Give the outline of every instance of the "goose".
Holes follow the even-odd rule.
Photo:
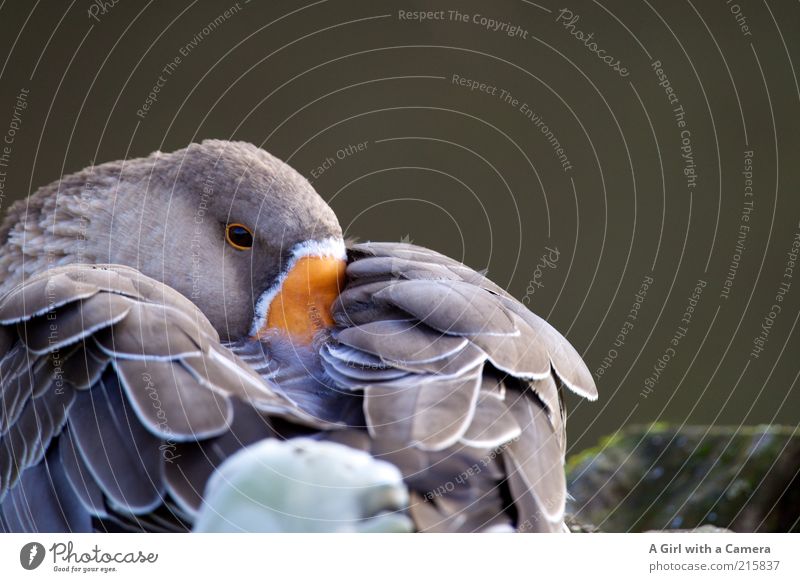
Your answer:
[[[281,160],[249,143],[210,139],[178,151],[95,165],[57,180],[10,207],[0,229],[0,530],[13,532],[174,531],[236,529],[236,479],[263,493],[264,525],[265,530],[340,531],[343,523],[359,523],[355,530],[374,531],[392,515],[390,529],[424,532],[564,532],[566,438],[564,389],[595,401],[597,388],[579,353],[560,333],[482,273],[433,250],[403,242],[346,242],[335,214],[305,178]],[[323,486],[334,487],[304,510],[292,499],[293,483],[312,501]],[[304,514],[300,525],[276,518],[283,502]],[[347,509],[336,518],[336,503]]]

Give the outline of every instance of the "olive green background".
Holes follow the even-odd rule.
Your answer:
[[[488,268],[492,278],[526,302],[569,338],[595,372],[614,348],[614,361],[597,380],[601,396],[596,404],[569,398],[571,453],[623,425],[654,421],[697,424],[797,423],[800,403],[797,320],[800,303],[800,270],[788,291],[758,359],[749,354],[771,308],[800,222],[800,94],[793,64],[800,62],[800,6],[796,2],[701,0],[602,1],[386,2],[353,1],[291,2],[106,2],[32,2],[21,0],[0,4],[0,140],[7,132],[20,89],[30,90],[20,127],[13,138],[2,207],[64,174],[96,162],[172,150],[207,137],[250,140],[291,163],[331,202],[349,236],[375,240],[412,240],[461,259],[475,268]],[[742,222],[744,150],[753,150],[753,207],[744,249],[728,300],[720,296]],[[696,188],[688,189],[681,152],[681,132],[651,63],[659,59],[684,109],[697,173]],[[644,397],[645,380],[670,345],[698,279],[708,282],[686,331],[652,391]],[[630,76],[619,76],[556,20],[561,7],[580,15],[574,29],[593,33],[598,46],[623,62]],[[399,19],[399,10],[460,10],[469,20],[417,22]],[[572,169],[565,172],[545,134],[519,110],[523,102],[541,117],[567,154]],[[623,345],[613,344],[647,275],[654,279]],[[513,37],[472,22],[475,14],[519,26],[527,38]],[[498,87],[496,96],[453,84],[454,74]],[[161,74],[166,80],[145,117],[136,116]],[[558,261],[536,271],[545,247],[558,249]],[[503,88],[520,101],[515,107],[499,98]],[[732,8],[746,18],[750,34],[742,32]],[[166,76],[162,69],[177,57],[182,61]],[[366,141],[362,151],[336,153]],[[321,174],[316,170],[328,157],[334,160]]]

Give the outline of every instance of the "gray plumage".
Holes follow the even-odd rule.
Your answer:
[[[563,470],[565,439],[561,386],[591,399],[598,397],[590,374],[576,351],[558,332],[481,274],[432,250],[401,243],[362,243],[349,247],[346,285],[332,306],[333,328],[320,332],[311,346],[298,346],[281,333],[250,338],[261,295],[280,282],[295,249],[309,241],[341,240],[342,232],[331,210],[302,177],[271,155],[250,145],[211,140],[174,153],[96,166],[64,178],[12,207],[0,231],[0,527],[10,531],[180,531],[191,527],[201,506],[206,484],[225,459],[260,440],[305,437],[345,444],[398,467],[410,492],[408,513],[418,531],[561,531],[566,491]],[[243,253],[225,244],[225,224],[244,223],[254,232],[253,249]]]

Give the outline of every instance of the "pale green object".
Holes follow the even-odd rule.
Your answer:
[[[211,477],[206,487],[204,501],[195,523],[194,532],[408,532],[414,528],[404,511],[408,503],[408,493],[398,469],[389,463],[375,459],[367,453],[336,443],[297,438],[286,441],[267,439],[244,449],[227,459]]]

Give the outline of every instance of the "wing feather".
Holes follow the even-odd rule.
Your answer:
[[[137,422],[127,420],[134,415],[126,405],[119,382],[113,372],[107,372],[101,380],[100,389],[82,392],[78,395],[70,420],[70,427],[75,443],[83,461],[113,507],[118,508],[125,513],[145,513],[160,506],[164,491],[159,447],[162,441]]]
[[[344,389],[363,392],[365,413],[373,453],[398,465],[412,490],[411,513],[420,531],[561,531],[566,493],[563,468],[565,431],[559,384],[589,398],[597,397],[593,381],[578,353],[557,331],[480,273],[438,253],[409,244],[365,243],[350,246],[349,282],[333,306],[335,320],[339,326],[321,353],[322,363],[333,382]]]
[[[232,427],[234,402],[248,410],[251,417],[261,418],[268,414],[298,420],[301,427],[323,426],[261,377],[220,342],[218,334],[194,304],[175,291],[128,267],[75,265],[52,269],[29,279],[0,299],[0,523],[11,531],[84,531],[92,528],[131,531],[143,529],[184,530],[188,495],[167,478],[167,451],[186,442],[184,457],[187,463],[206,450],[193,444],[223,440],[229,452],[249,441],[226,436]],[[42,496],[42,505],[55,517],[47,519],[27,502],[33,494]],[[52,505],[54,498],[66,508],[59,519]],[[191,482],[201,492],[205,479],[201,474]]]
[[[536,531],[559,530],[564,504],[564,422],[560,385],[593,399],[597,392],[581,356],[560,334],[483,275],[439,253],[409,244],[365,243],[349,248],[348,284],[332,307],[336,330],[321,342],[317,362],[302,368],[276,365],[255,342],[226,347],[203,314],[184,296],[130,268],[110,265],[60,267],[27,280],[0,300],[0,527],[14,531],[83,531],[90,529],[175,531],[186,528],[198,506],[205,481],[221,461],[236,450],[261,438],[288,438],[316,430],[319,438],[343,439],[399,466],[417,502],[409,509],[421,531],[500,531],[512,528]],[[52,519],[31,510],[31,494],[40,495]]]
[[[83,459],[81,454],[71,435],[71,431],[67,428],[62,434],[59,440],[59,452],[63,469],[71,488],[84,508],[85,512],[90,515],[102,518],[108,516],[103,491],[91,474]]]
[[[441,450],[455,444],[464,433],[472,420],[481,382],[480,366],[462,377],[449,379],[438,379],[429,377],[424,381],[401,386],[386,384],[375,384],[365,388],[365,415],[370,432],[375,438],[409,444],[425,450]]]

